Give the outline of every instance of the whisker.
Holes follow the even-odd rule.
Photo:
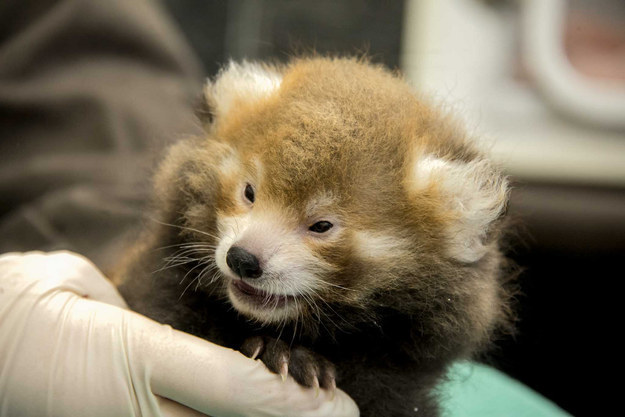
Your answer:
[[[182,284],[190,273],[199,267],[203,265],[203,263],[197,263],[199,264],[195,266],[188,271],[186,273],[181,280],[179,284]],[[179,298],[179,300],[181,299],[185,292],[191,284],[192,283],[197,279],[197,274],[196,276],[187,286],[183,291]]]
[[[212,272],[214,272],[217,267],[216,265],[208,263],[206,267],[198,274],[198,281],[195,290],[196,291],[202,283],[202,279],[207,275]]]
[[[218,237],[207,232],[201,230],[186,226],[177,225],[159,221],[159,220],[152,218],[149,219],[161,225],[162,225],[181,229],[191,231],[205,235],[215,239],[219,239]]]
[[[328,285],[332,287],[338,288],[342,290],[351,291],[357,291],[356,289],[350,288],[345,287],[337,284],[331,283],[327,281],[322,281],[323,284],[321,285]]]
[[[194,245],[196,244],[201,245],[205,245],[208,247],[215,247],[216,249],[216,245],[213,245],[206,242],[198,241],[193,241],[191,242],[177,243],[169,245],[162,246],[152,249],[153,251],[162,250],[174,247],[178,247],[182,248],[188,245]]]
[[[196,260],[194,259],[189,259],[187,260],[174,263],[169,263],[162,267],[151,272],[153,274],[164,271],[164,270],[184,265],[192,262]]]

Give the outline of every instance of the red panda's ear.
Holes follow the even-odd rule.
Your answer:
[[[475,262],[482,258],[488,250],[488,236],[492,225],[504,212],[508,198],[508,183],[505,177],[486,160],[476,159],[469,162],[459,161],[450,161],[433,156],[426,156],[418,159],[413,165],[408,183],[412,192],[422,192],[429,188],[440,196],[442,207],[449,211],[449,223],[445,225],[449,244],[447,254],[457,260],[464,262]]]
[[[282,81],[282,76],[280,70],[274,66],[252,62],[236,63],[231,61],[211,80],[207,82],[204,88],[201,103],[197,108],[196,113],[205,126],[209,125],[223,117],[238,104],[246,102],[253,102],[268,96],[278,89]]]

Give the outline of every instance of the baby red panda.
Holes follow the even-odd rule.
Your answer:
[[[434,416],[438,415],[435,388],[450,363],[478,352],[509,319],[503,256],[499,244],[508,191],[507,182],[460,129],[424,102],[399,76],[361,59],[299,58],[287,64],[229,63],[204,90],[205,135],[173,145],[156,176],[154,220],[133,250],[120,277],[120,291],[135,311],[263,361],[271,371],[293,378],[304,386],[332,390],[338,385],[354,398],[364,416]]]

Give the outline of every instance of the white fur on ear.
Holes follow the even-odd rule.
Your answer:
[[[411,185],[418,191],[433,186],[439,190],[445,202],[456,215],[453,222],[447,227],[450,241],[449,255],[458,260],[465,262],[474,262],[483,257],[487,250],[484,239],[491,223],[499,217],[505,208],[508,194],[508,186],[506,178],[490,165],[488,161],[481,159],[477,159],[469,162],[449,161],[432,156],[427,156],[418,160],[413,168]]]
[[[204,89],[204,94],[213,114],[217,119],[228,113],[237,101],[253,102],[267,96],[278,89],[282,81],[282,75],[274,68],[270,66],[252,62],[247,62],[237,63],[230,61],[228,65],[221,69],[213,81],[207,83]]]

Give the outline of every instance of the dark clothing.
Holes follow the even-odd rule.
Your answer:
[[[45,1],[3,0],[0,4],[0,252],[12,251],[68,249],[82,253],[104,269],[114,264],[133,225],[137,223],[149,192],[150,165],[164,145],[182,135],[194,134],[199,131],[191,110],[192,102],[201,89],[201,72],[199,63],[176,29],[153,1],[145,0],[109,0],[105,1],[71,0]]]

